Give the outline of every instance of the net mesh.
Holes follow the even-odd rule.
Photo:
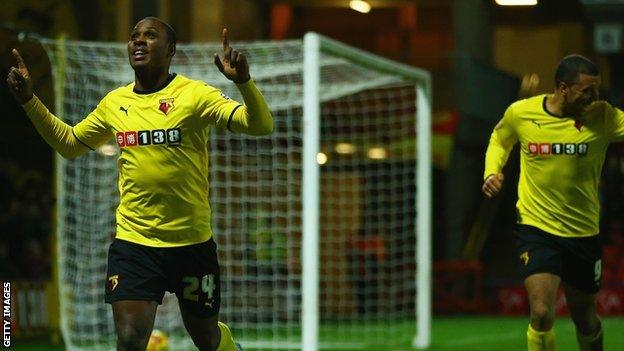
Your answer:
[[[320,347],[325,349],[386,347],[397,344],[408,348],[415,329],[415,198],[416,194],[415,133],[416,94],[415,84],[334,55],[321,52],[321,152],[317,160],[321,163],[320,276]],[[270,136],[255,138],[213,129],[210,141],[210,199],[213,210],[213,225],[222,272],[222,307],[220,319],[228,323],[245,349],[300,349],[301,332],[301,291],[302,205],[303,42],[295,41],[239,43],[235,46],[247,55],[253,77],[273,111],[275,130]],[[111,308],[103,302],[108,248],[115,233],[115,209],[118,204],[117,179],[117,145],[111,142],[75,160],[59,159],[59,258],[63,336],[69,350],[113,350],[116,343]],[[42,41],[54,69],[59,116],[72,125],[86,116],[106,93],[134,80],[124,44]],[[213,65],[212,53],[221,51],[221,43],[179,45],[171,70],[217,87],[235,100],[243,101],[234,84],[226,80]],[[155,327],[170,334],[170,350],[194,349],[184,330],[175,296],[168,293],[158,311]]]

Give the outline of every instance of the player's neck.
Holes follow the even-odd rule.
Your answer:
[[[152,91],[159,87],[163,86],[168,79],[170,75],[168,70],[163,70],[159,72],[150,71],[146,70],[135,70],[135,85],[134,89],[137,91]]]
[[[549,113],[558,116],[562,116],[564,115],[563,106],[564,99],[561,95],[556,92],[554,94],[550,95],[547,96],[546,101],[545,107]]]

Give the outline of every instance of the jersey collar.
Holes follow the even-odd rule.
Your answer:
[[[177,75],[176,73],[171,73],[173,74],[170,74],[165,82],[159,86],[152,89],[146,90],[137,90],[135,85],[133,88],[133,92],[137,94],[141,94],[141,95],[154,93],[159,91],[165,88]]]
[[[548,110],[547,105],[547,96],[549,95],[544,95],[544,96],[543,100],[542,105],[544,112],[545,112],[550,115],[554,117],[561,118],[565,117],[564,116],[560,116],[553,113]]]

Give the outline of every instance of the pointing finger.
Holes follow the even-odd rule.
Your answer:
[[[23,59],[22,58],[17,49],[13,49],[12,52],[12,53],[16,60],[20,69],[25,68],[26,68],[26,66]]]
[[[229,43],[227,35],[228,33],[227,28],[224,27],[222,31],[222,40],[224,53],[229,47]]]

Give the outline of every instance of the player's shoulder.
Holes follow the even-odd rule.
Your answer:
[[[509,105],[505,114],[507,118],[512,118],[516,116],[530,114],[544,110],[542,109],[543,102],[546,95],[542,94],[527,98],[518,100]]]
[[[134,82],[132,82],[120,87],[118,87],[112,90],[105,95],[104,99],[118,99],[123,98],[127,96],[132,93],[134,86]]]
[[[201,89],[216,89],[205,82],[201,80],[196,80],[180,74],[177,74],[176,79],[175,81],[177,85],[191,86],[192,88]]]
[[[225,99],[230,100],[230,98],[226,95],[218,88],[211,85],[201,80],[196,80],[185,77],[183,78],[186,79],[186,83],[190,89],[189,89],[196,98],[203,101],[212,101],[216,100]]]
[[[545,94],[542,94],[518,100],[516,102],[512,103],[510,107],[513,106],[513,108],[517,110],[536,109],[541,109],[544,103],[544,101],[547,95]]]

